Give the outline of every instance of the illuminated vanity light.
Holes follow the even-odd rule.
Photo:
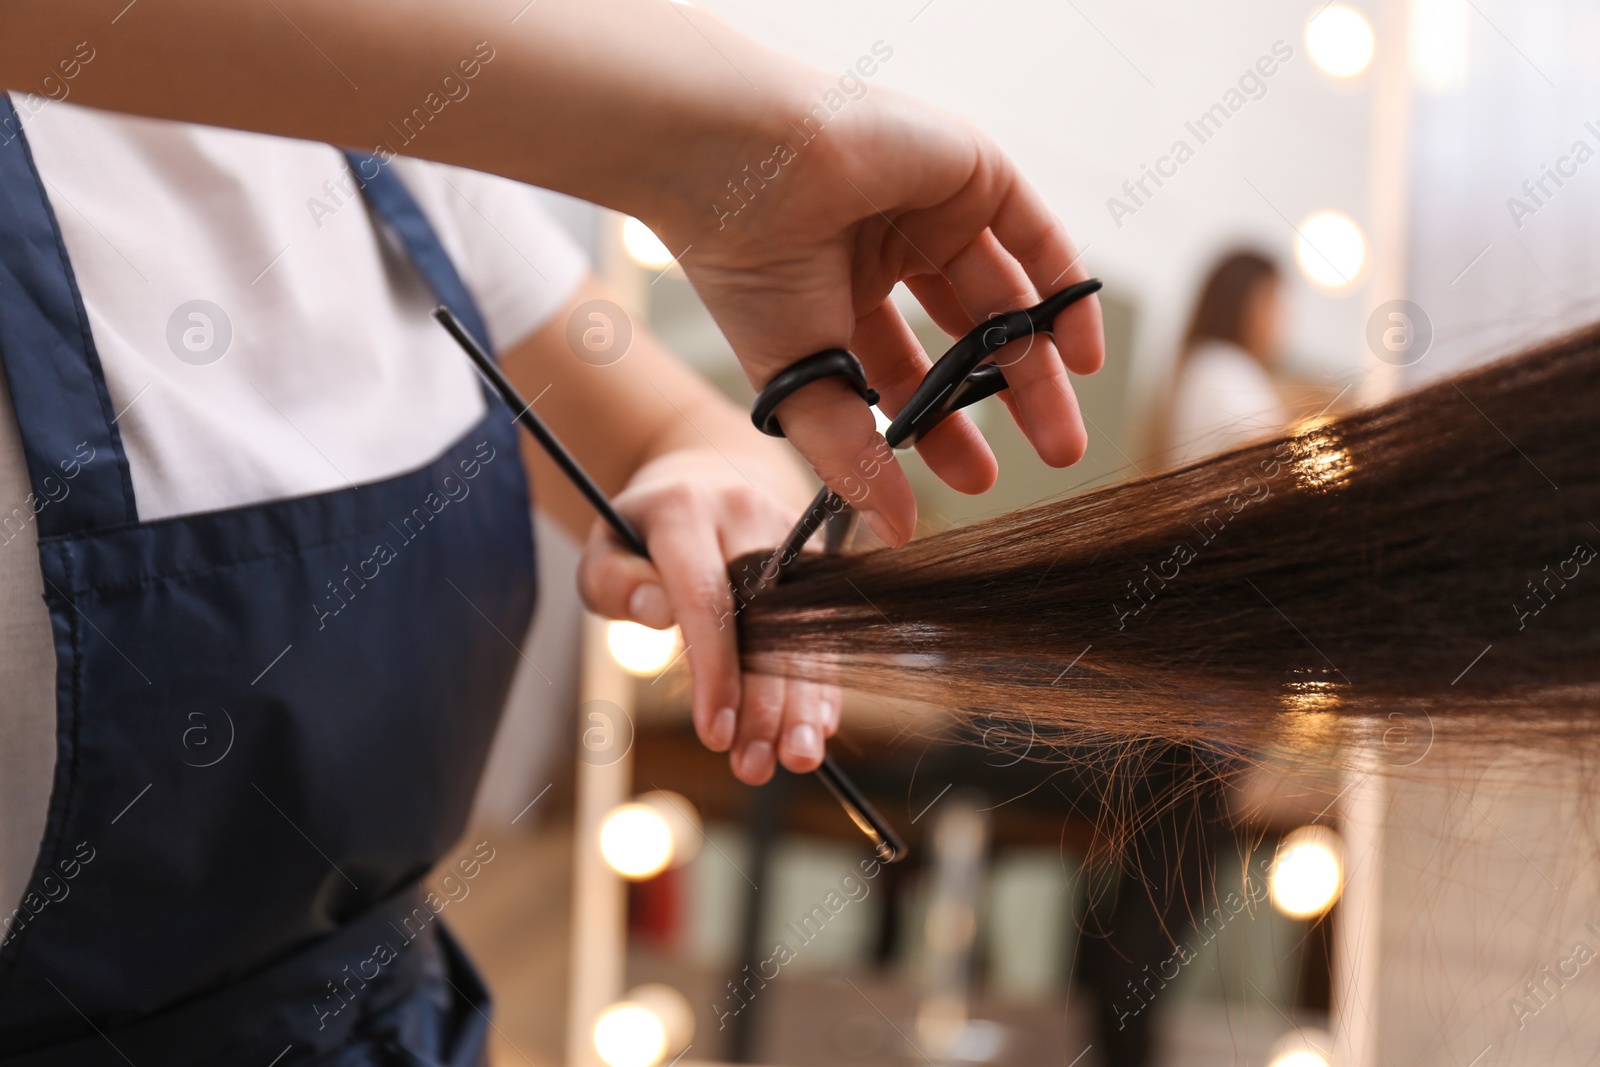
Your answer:
[[[699,813],[687,798],[671,791],[655,790],[640,795],[632,801],[613,808],[602,821],[598,837],[598,845],[603,859],[617,874],[632,880],[648,880],[668,868],[688,864],[698,853],[705,834]]]
[[[636,801],[621,805],[611,811],[602,822],[599,834],[599,846],[602,857],[609,866],[620,875],[631,880],[644,880],[653,877],[671,865],[675,853],[672,828],[667,819],[654,806]]]
[[[1409,7],[1410,23],[1409,42],[1411,71],[1417,86],[1426,93],[1441,95],[1457,92],[1467,84],[1470,64],[1471,9],[1466,0],[1411,0]]]
[[[1311,1049],[1295,1049],[1281,1054],[1270,1061],[1269,1067],[1331,1067],[1329,1059],[1319,1051]]]
[[[630,1001],[621,1001],[605,1009],[596,1021],[593,1031],[593,1042],[600,1059],[610,1067],[655,1067],[665,1056],[668,1045],[667,1029],[663,1020],[646,1005]]]
[[[629,217],[623,223],[622,238],[624,249],[635,262],[646,268],[661,269],[672,263],[675,258],[667,247],[648,226],[636,218]]]
[[[654,1067],[669,1055],[685,1051],[694,1037],[694,1011],[686,997],[675,988],[661,983],[649,983],[635,988],[602,1012],[593,1028],[593,1041],[597,1054],[608,1067]]]
[[[695,1016],[693,1007],[685,995],[672,986],[662,983],[648,983],[631,989],[623,999],[627,1002],[643,1006],[659,1020],[665,1033],[665,1055],[675,1055],[685,1050],[693,1040],[695,1029]]]
[[[1375,50],[1375,36],[1372,25],[1360,11],[1346,4],[1334,3],[1323,7],[1307,24],[1305,38],[1307,49],[1314,65],[1331,76],[1342,79],[1352,78],[1364,72],[1372,61]]]
[[[1325,210],[1310,215],[1298,226],[1295,247],[1296,260],[1303,274],[1314,284],[1326,290],[1336,291],[1350,288],[1360,279],[1367,262],[1367,241],[1361,229],[1349,216],[1337,211]]]
[[[1305,919],[1315,918],[1327,912],[1338,899],[1343,885],[1343,843],[1337,832],[1327,826],[1304,826],[1290,833],[1279,844],[1269,877],[1270,898],[1280,912],[1292,918]]]
[[[1269,1054],[1268,1067],[1332,1067],[1332,1037],[1325,1031],[1309,1027],[1298,1029],[1285,1034],[1275,1042]]]
[[[626,671],[636,676],[650,677],[658,674],[668,666],[679,653],[681,638],[677,628],[658,630],[625,620],[613,620],[606,626],[606,643],[613,660]]]

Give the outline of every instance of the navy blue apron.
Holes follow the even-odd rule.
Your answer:
[[[345,490],[160,521],[140,522],[104,379],[59,231],[22,137],[0,146],[0,348],[34,491],[51,502],[38,513],[39,550],[56,649],[58,751],[48,822],[27,896],[7,919],[0,957],[0,1065],[15,1067],[200,1067],[204,1065],[477,1065],[484,1058],[488,994],[439,918],[445,898],[424,877],[461,834],[535,600],[529,499],[513,425],[498,407],[435,461],[408,474]],[[374,218],[374,243],[398,243],[429,287],[487,345],[482,319],[420,209],[390,170],[352,156]],[[1,93],[0,124],[17,128]]]

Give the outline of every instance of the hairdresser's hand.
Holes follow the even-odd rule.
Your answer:
[[[770,779],[777,758],[791,772],[809,772],[821,763],[824,741],[838,729],[841,696],[835,687],[740,672],[726,562],[745,553],[770,548],[785,535],[800,505],[752,486],[723,456],[707,448],[671,451],[643,465],[614,503],[646,538],[653,564],[625,550],[603,523],[596,523],[586,544],[579,572],[580,591],[592,611],[662,629],[677,623],[682,631],[693,676],[695,726],[701,741],[714,751],[731,751],[730,762],[735,775],[751,785]]]
[[[809,142],[801,140],[802,117],[836,82],[808,78],[787,97],[773,132],[727,163],[728,177],[744,183],[742,199],[723,186],[686,207],[688,218],[663,223],[664,235],[699,292],[758,388],[793,361],[824,348],[846,346],[861,358],[890,415],[899,410],[931,363],[888,295],[903,280],[943,330],[957,336],[994,313],[1023,307],[1088,276],[1064,228],[1001,151],[975,128],[877,85],[843,106]],[[917,510],[908,483],[876,432],[869,410],[841,379],[809,385],[777,410],[787,435],[827,484],[857,504],[876,533],[894,545],[911,536]],[[1066,371],[1093,373],[1104,361],[1099,305],[1091,297],[1059,316],[1054,340],[1041,335],[1004,369],[1011,388],[1001,395],[1043,461],[1057,467],[1077,462],[1086,447],[1085,430]],[[934,471],[958,491],[983,492],[996,478],[996,460],[971,419],[957,413],[917,446]]]

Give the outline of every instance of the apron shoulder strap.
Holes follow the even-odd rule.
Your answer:
[[[393,231],[424,281],[439,302],[450,309],[485,350],[493,353],[484,321],[476,303],[423,211],[390,164],[369,153],[346,151],[346,158],[373,213]]]
[[[32,509],[40,538],[137,521],[137,513],[129,469],[87,318],[56,219],[9,96],[0,91],[0,352],[30,478],[32,499],[23,505]],[[5,536],[14,535],[13,524],[7,521]]]

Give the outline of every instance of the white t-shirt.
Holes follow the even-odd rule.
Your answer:
[[[1273,383],[1259,361],[1238,346],[1218,340],[1201,341],[1188,356],[1176,382],[1171,409],[1172,419],[1168,439],[1174,445],[1170,460],[1177,464],[1187,463],[1267,435],[1284,431],[1289,418]]]
[[[112,114],[18,95],[13,98],[67,247],[105,374],[142,521],[315,493],[390,477],[429,463],[481,418],[485,405],[474,369],[428,314],[436,302],[405,259],[378,238],[341,153],[328,145]],[[481,308],[493,344],[502,349],[515,344],[563,307],[588,271],[583,253],[539,208],[529,188],[488,175],[411,160],[396,160],[398,173],[423,209]],[[55,764],[55,658],[32,524],[0,545],[0,908],[9,913],[24,891],[43,833]],[[9,394],[0,375],[0,515],[25,502],[30,488]],[[180,307],[199,299],[221,308],[231,340],[222,352],[219,316],[191,319]]]

